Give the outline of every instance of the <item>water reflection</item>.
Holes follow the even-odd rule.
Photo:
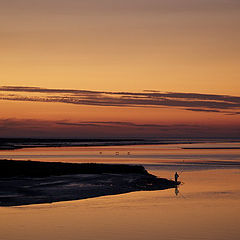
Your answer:
[[[175,190],[175,194],[177,197],[179,193],[179,189],[178,185],[176,185]]]
[[[79,162],[117,163],[143,164],[149,168],[156,168],[169,170],[173,169],[179,172],[183,170],[190,171],[197,170],[231,168],[240,168],[240,149],[219,149],[215,148],[211,149],[200,148],[194,149],[182,149],[182,147],[190,146],[186,144],[174,144],[172,145],[160,145],[138,146],[125,146],[85,147],[73,147],[51,148],[37,148],[19,149],[12,151],[0,151],[0,159],[8,158],[9,159],[13,159],[45,161]],[[210,144],[202,144],[198,147],[207,146]],[[237,144],[233,142],[233,147]],[[211,147],[215,146],[212,142]],[[217,146],[220,144],[214,144]]]
[[[180,179],[186,183],[178,188],[161,191],[145,191],[119,195],[69,202],[65,202],[15,208],[0,208],[0,225],[1,239],[8,240],[17,240],[21,239],[28,240],[40,240],[44,239],[59,240],[97,239],[104,240],[119,240],[126,239],[143,240],[147,239],[152,240],[164,239],[165,240],[184,240],[188,239],[195,240],[203,239],[220,240],[230,239],[233,240],[238,240],[240,232],[239,226],[240,218],[239,194],[240,190],[239,182],[240,178],[239,170],[213,170],[207,171],[184,172]],[[172,177],[174,171],[167,171],[155,170],[154,174],[164,177]]]
[[[214,149],[210,150],[166,149],[151,146],[137,147],[113,148],[76,149],[61,150],[61,154],[57,149],[46,149],[42,152],[38,149],[27,152],[22,150],[13,152],[20,156],[20,152],[31,159],[28,154],[39,155],[38,161],[42,154],[49,155],[54,154],[56,158],[45,158],[44,161],[55,160],[88,162],[93,160],[107,162],[143,163],[148,170],[159,177],[172,178],[176,170],[180,173],[183,168],[185,172],[180,175],[180,180],[185,183],[178,188],[161,191],[143,191],[120,195],[102,197],[84,200],[15,208],[0,208],[0,225],[1,239],[8,240],[40,240],[44,239],[59,240],[77,240],[81,239],[88,240],[120,240],[124,239],[139,240],[157,240],[161,239],[168,240],[184,240],[188,239],[195,240],[203,239],[220,240],[238,240],[240,235],[239,223],[240,219],[240,171],[237,165],[227,165],[229,160],[240,162],[240,150],[222,150]],[[98,158],[88,158],[94,151]],[[137,158],[136,156],[143,154],[150,157],[144,158]],[[187,164],[183,166],[181,156],[186,159]],[[61,157],[67,150],[70,157]],[[131,155],[121,154],[124,152],[131,151]],[[152,154],[158,154],[158,158],[151,157]],[[120,153],[117,157],[113,156],[116,151]],[[113,157],[105,158],[110,152]],[[178,164],[168,164],[175,162],[179,158]],[[208,164],[209,159],[216,161]],[[74,157],[81,154],[80,158]],[[200,161],[198,166],[195,161]],[[129,156],[134,155],[134,159]],[[214,166],[218,169],[213,170]]]

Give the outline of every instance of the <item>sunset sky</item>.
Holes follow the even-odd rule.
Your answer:
[[[91,0],[13,0],[0,2],[0,67],[0,137],[71,137],[75,138],[114,137],[240,137],[240,0],[232,0]]]

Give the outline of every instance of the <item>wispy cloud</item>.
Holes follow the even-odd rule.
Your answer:
[[[76,126],[81,127],[85,126],[98,127],[102,127],[123,128],[127,128],[144,129],[148,128],[155,129],[164,130],[168,130],[173,129],[186,127],[190,129],[191,128],[199,127],[197,125],[177,124],[165,125],[167,124],[138,124],[130,122],[125,122],[105,121],[85,121],[83,122],[57,122],[56,124],[67,126]]]
[[[223,111],[211,109],[206,109],[192,108],[186,108],[188,109],[184,109],[186,110],[200,112],[209,112],[220,113]]]
[[[2,86],[0,89],[1,93],[0,96],[0,100],[24,101],[41,102],[48,102],[63,103],[83,105],[104,106],[131,107],[154,108],[159,107],[178,108],[189,111],[209,112],[229,114],[237,114],[240,107],[240,97],[237,96],[225,95],[208,94],[192,93],[163,92],[152,90],[145,90],[142,92],[122,92],[100,91],[79,90],[73,89],[52,89],[35,87],[15,86]]]
[[[126,137],[147,137],[197,137],[202,136],[206,137],[213,136],[224,136],[235,137],[239,136],[240,128],[238,124],[227,125],[195,124],[155,124],[113,121],[84,121],[74,122],[65,120],[53,121],[30,119],[17,119],[9,118],[7,119],[0,119],[0,125],[1,137],[49,137],[90,138],[95,137],[93,138]]]

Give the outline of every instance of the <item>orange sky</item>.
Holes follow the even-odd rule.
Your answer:
[[[119,1],[101,0],[78,1],[72,0],[20,0],[0,2],[0,46],[1,56],[0,63],[1,69],[0,86],[14,86],[37,87],[45,89],[73,89],[95,91],[140,93],[144,90],[156,90],[162,92],[209,94],[240,96],[239,66],[240,54],[239,44],[240,40],[239,25],[240,21],[240,2],[235,0],[171,0],[167,1],[159,0],[125,0]],[[233,103],[237,105],[229,109],[210,106],[197,107],[192,111],[185,108],[191,108],[190,102],[194,100],[189,98],[186,106],[174,106],[167,104],[156,108],[144,102],[142,106],[97,106],[95,101],[94,105],[60,103],[60,98],[64,97],[62,93],[58,96],[57,102],[21,101],[13,97],[6,101],[6,95],[13,94],[24,97],[46,97],[46,93],[20,92],[16,89],[12,91],[1,91],[2,100],[0,101],[1,115],[0,120],[13,119],[21,121],[19,128],[13,124],[8,128],[2,123],[0,129],[5,129],[0,136],[14,135],[16,129],[21,129],[23,122],[27,120],[40,121],[64,121],[69,123],[90,122],[129,122],[137,124],[175,124],[221,126],[219,132],[224,126],[235,126],[230,132],[239,135],[238,125],[240,118],[238,100]],[[149,132],[150,125],[147,130],[142,132],[143,137]],[[127,126],[127,131],[131,128],[134,134],[133,127]],[[104,128],[101,134],[108,131]],[[201,103],[206,100],[202,96]],[[114,128],[111,132],[118,131]]]

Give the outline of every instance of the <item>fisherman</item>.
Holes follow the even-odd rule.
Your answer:
[[[174,177],[175,175],[175,182],[177,182],[179,177],[178,173],[176,171]]]

